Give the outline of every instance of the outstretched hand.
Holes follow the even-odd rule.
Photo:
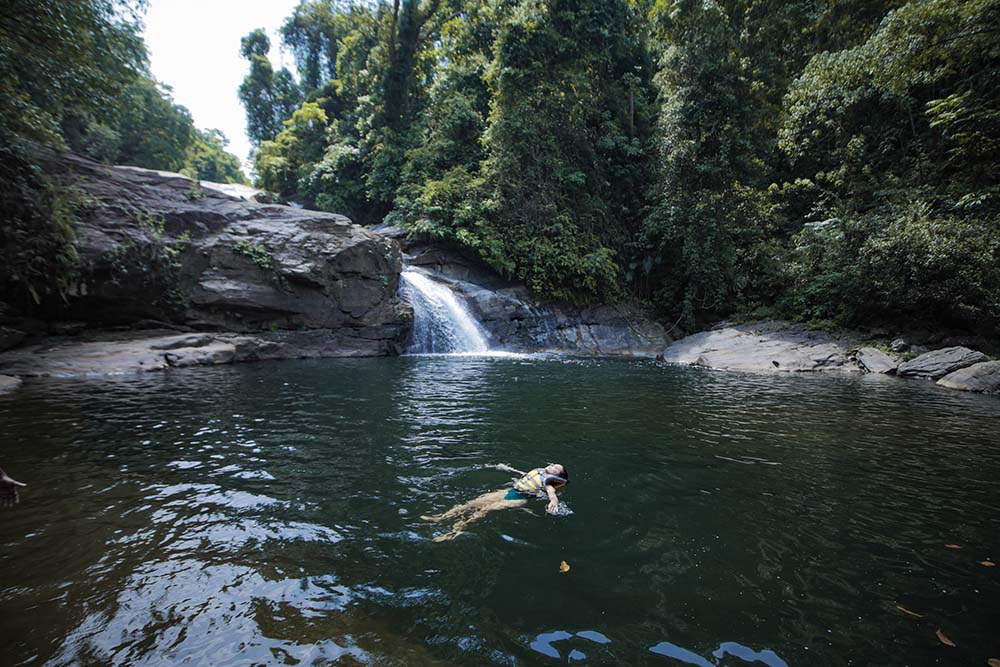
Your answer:
[[[513,472],[513,469],[507,464],[503,463],[499,463],[494,466],[494,467],[499,470],[504,471]]]
[[[0,471],[0,508],[12,507],[19,502],[18,487],[24,487],[27,485],[9,477],[1,468]]]
[[[556,514],[558,510],[558,501],[555,499],[551,499],[547,505],[546,510],[547,514]]]

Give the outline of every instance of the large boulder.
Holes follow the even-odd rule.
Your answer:
[[[109,167],[74,156],[50,156],[45,167],[60,182],[75,187],[81,194],[82,208],[76,234],[82,277],[71,291],[66,305],[59,304],[59,319],[84,321],[90,327],[133,325],[142,320],[164,321],[197,330],[253,333],[323,330],[347,346],[342,354],[391,354],[399,351],[411,323],[411,310],[397,298],[398,277],[402,266],[398,243],[353,224],[344,216],[249,201],[231,187],[195,182],[177,174],[127,167]]]
[[[945,387],[967,391],[987,393],[1000,393],[1000,361],[988,361],[974,364],[965,368],[952,372],[938,380],[937,384]]]
[[[857,351],[856,358],[859,365],[866,371],[871,373],[888,374],[895,373],[899,362],[876,348],[870,347],[863,347]]]
[[[897,374],[901,376],[929,379],[938,379],[955,371],[989,359],[983,352],[975,351],[965,347],[957,346],[931,351],[920,355],[900,365],[897,370]]]
[[[728,325],[682,338],[665,349],[661,357],[666,362],[726,370],[765,371],[783,372],[822,371],[857,371],[858,367],[850,361],[851,341],[844,337],[839,337],[823,332],[809,330],[803,325],[792,325],[777,320],[736,325]]]

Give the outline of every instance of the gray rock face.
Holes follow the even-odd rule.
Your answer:
[[[875,373],[887,374],[896,372],[898,365],[898,361],[887,355],[875,348],[869,347],[863,347],[858,350],[856,357],[858,363],[866,372]]]
[[[281,340],[281,333],[265,333],[257,336],[234,334],[191,334],[151,335],[141,339],[129,338],[79,341],[69,340],[19,348],[0,357],[0,368],[3,372],[24,377],[65,377],[159,371],[174,367],[178,368],[270,359],[295,358],[305,356],[332,356],[329,349],[317,349],[296,336],[312,333],[322,339],[333,340],[329,331],[289,332],[294,338]]]
[[[989,359],[984,354],[965,347],[949,347],[925,353],[899,366],[896,374],[903,376],[930,379],[937,379],[955,371]]]
[[[46,166],[61,182],[71,183],[82,191],[85,205],[77,231],[77,246],[83,273],[61,318],[80,320],[91,326],[133,324],[143,319],[162,320],[201,330],[243,332],[327,330],[327,339],[336,331],[341,342],[364,341],[362,347],[342,350],[344,354],[366,353],[389,354],[398,352],[411,323],[411,311],[396,298],[401,259],[398,243],[351,223],[346,217],[282,206],[264,205],[232,195],[249,196],[253,193],[205,185],[200,189],[181,175],[127,167],[110,168],[75,156],[59,156]]]
[[[20,386],[22,382],[19,378],[6,375],[0,375],[0,394],[11,392],[15,390]]]
[[[23,341],[26,336],[25,332],[10,327],[0,326],[0,352],[14,347]]]
[[[989,361],[977,363],[949,374],[938,380],[937,384],[945,387],[967,391],[987,393],[1000,393],[1000,361]]]
[[[803,371],[856,371],[860,369],[849,360],[850,342],[822,332],[810,331],[803,325],[790,325],[784,322],[757,322],[742,325],[728,326],[692,335],[675,342],[664,350],[662,357],[665,362],[699,366],[723,370],[772,371],[776,372]]]
[[[505,280],[478,260],[458,251],[438,246],[409,243],[406,247],[407,263],[422,268],[438,280],[446,283],[467,302],[471,312],[487,332],[491,348],[523,352],[554,352],[575,354],[655,357],[672,340],[661,325],[640,308],[632,304],[605,305],[579,309],[566,304],[537,302],[524,286]],[[381,228],[388,235],[399,234],[392,228]]]

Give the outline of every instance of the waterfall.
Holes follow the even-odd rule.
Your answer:
[[[414,309],[414,323],[407,351],[411,353],[488,353],[489,347],[482,328],[454,292],[445,285],[430,278],[422,272],[406,268],[401,274],[401,292]]]

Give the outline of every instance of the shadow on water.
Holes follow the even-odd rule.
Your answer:
[[[0,400],[4,466],[30,484],[18,509],[0,514],[0,652],[13,664],[74,664],[701,665],[981,664],[1000,655],[997,572],[978,563],[999,558],[996,479],[1000,479],[1000,409],[995,399],[943,391],[928,383],[889,381],[871,377],[750,376],[657,366],[652,363],[569,358],[432,356],[251,365],[94,380],[35,382]],[[490,515],[451,543],[430,542],[440,527],[419,519],[504,485],[509,477],[485,466],[502,460],[523,468],[561,460],[573,477],[565,494],[574,515],[547,518],[540,503]],[[934,635],[939,628],[959,645],[947,648]]]

